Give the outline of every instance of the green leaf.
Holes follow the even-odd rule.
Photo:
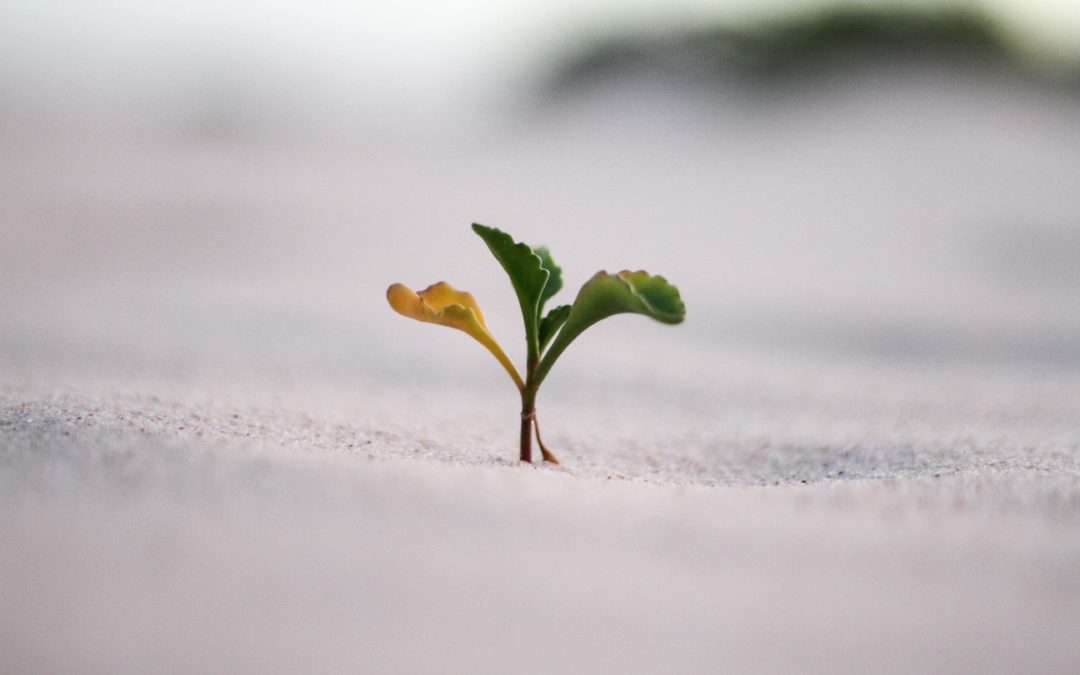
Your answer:
[[[536,376],[537,384],[542,381],[558,357],[573,340],[590,326],[603,319],[619,313],[639,313],[665,323],[674,324],[682,322],[685,316],[685,307],[676,288],[660,276],[653,276],[644,271],[623,271],[614,275],[600,271],[582,286],[572,306],[566,321],[550,349],[540,363]]]
[[[555,264],[548,248],[543,246],[534,248],[534,252],[540,257],[541,261],[542,267],[549,272],[549,278],[542,292],[538,308],[538,314],[542,314],[546,302],[558,292],[563,286],[561,275],[562,269]],[[542,343],[540,349],[544,349]],[[541,337],[541,344],[543,340]]]
[[[538,328],[541,299],[550,276],[550,272],[544,268],[542,259],[526,244],[515,242],[510,235],[497,229],[474,223],[471,227],[483,240],[509,276],[520,304],[524,320],[529,359],[533,360],[539,356]]]
[[[562,325],[565,323],[570,313],[571,305],[561,305],[550,310],[546,316],[540,321],[539,328],[539,347],[541,353],[543,351]]]

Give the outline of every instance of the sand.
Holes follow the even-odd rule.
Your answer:
[[[1055,93],[948,86],[931,78],[878,89],[872,81],[821,104],[758,115],[723,103],[620,105],[601,95],[539,122],[445,142],[382,138],[349,148],[22,134],[4,139],[0,263],[0,670],[7,672],[1077,672],[1080,665],[1080,232],[1075,191],[1080,105]],[[527,467],[516,462],[517,395],[497,364],[465,336],[397,317],[381,295],[394,280],[420,287],[443,278],[477,295],[496,334],[515,358],[521,340],[513,294],[468,224],[477,219],[551,247],[572,291],[598,268],[647,267],[677,282],[689,307],[688,322],[675,328],[623,316],[589,330],[554,369],[538,403],[546,438],[564,465]]]

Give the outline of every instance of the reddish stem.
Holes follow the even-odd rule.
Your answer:
[[[523,408],[521,415],[520,444],[520,461],[532,463],[532,430],[534,409],[530,408]]]

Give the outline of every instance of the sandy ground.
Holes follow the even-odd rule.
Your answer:
[[[825,97],[796,96],[780,106],[714,101],[672,104],[669,91],[607,92],[542,117],[451,142],[396,138],[345,148],[8,134],[0,161],[0,672],[1076,672],[1080,667],[1080,384],[1080,106],[1075,99],[1000,82],[955,82],[943,76],[863,83]],[[674,279],[688,303],[688,322],[677,329],[623,316],[587,332],[556,367],[538,402],[546,438],[564,460],[562,468],[520,466],[515,458],[516,393],[495,362],[464,336],[397,318],[384,304],[383,289],[395,280],[419,287],[443,278],[475,293],[511,355],[521,339],[511,290],[467,225],[476,219],[551,246],[572,290],[599,268],[645,267]]]

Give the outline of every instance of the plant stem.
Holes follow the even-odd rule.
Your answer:
[[[522,403],[520,435],[520,461],[532,463],[532,437],[535,414],[535,400],[538,386],[534,381],[538,358],[528,358],[525,386],[521,389]]]
[[[523,408],[521,415],[520,442],[520,461],[530,463],[532,462],[532,423],[534,411]]]
[[[533,422],[537,443],[540,448],[542,456],[544,461],[557,465],[561,464],[560,463],[556,456],[549,450],[543,442],[538,421],[538,417],[534,407],[533,416]]]

